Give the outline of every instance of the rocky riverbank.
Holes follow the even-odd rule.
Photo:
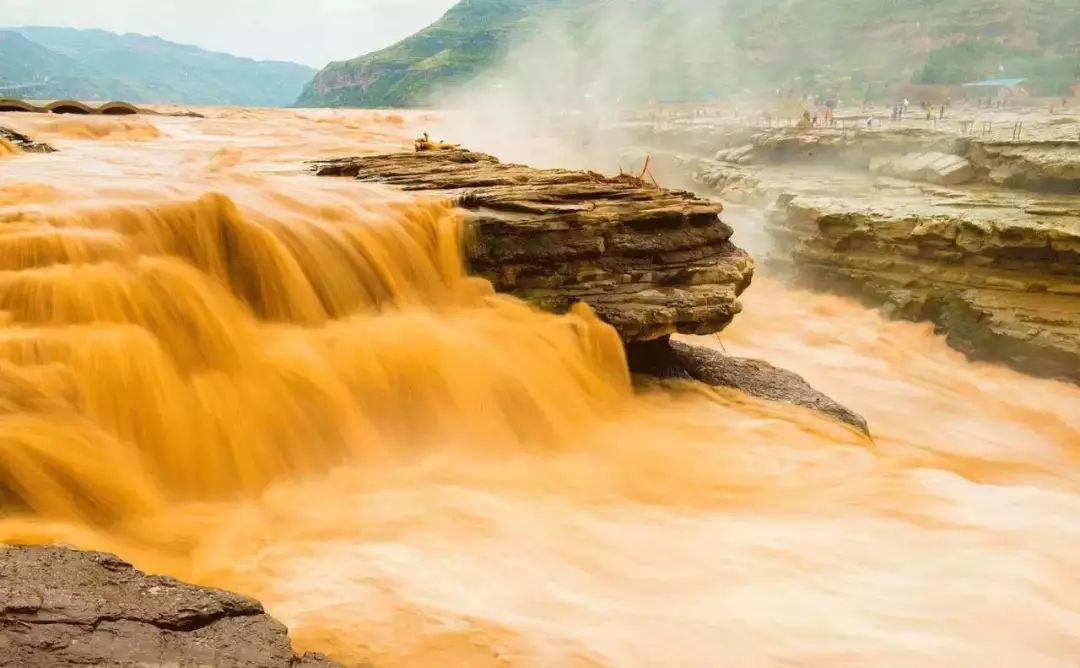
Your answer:
[[[715,354],[694,354],[669,342],[672,334],[712,334],[723,330],[742,309],[738,298],[750,285],[755,265],[749,255],[732,242],[733,229],[720,219],[722,206],[681,191],[661,189],[628,176],[609,178],[592,172],[538,169],[500,162],[492,156],[460,150],[359,157],[313,163],[313,170],[319,176],[343,176],[447,196],[470,213],[467,253],[472,271],[490,280],[497,290],[516,295],[544,309],[561,314],[582,301],[616,329],[630,351],[631,370],[641,373],[698,380],[716,386],[735,386],[757,396],[818,409],[835,404],[807,386],[804,391],[766,392],[762,376],[775,376],[776,387],[792,384],[784,372],[754,361],[755,377],[734,370],[742,361],[727,359],[728,373],[715,372],[722,365]],[[866,432],[866,422],[846,409],[822,411]],[[646,343],[649,354],[634,354]]]
[[[337,664],[318,654],[297,655],[291,648],[285,626],[266,614],[258,602],[232,593],[184,584],[171,578],[146,575],[113,555],[54,547],[13,547],[0,547],[0,668],[92,666],[103,668],[138,666],[206,666],[240,668],[333,668]]]
[[[28,136],[5,127],[0,127],[0,139],[4,140],[21,149],[26,152],[35,153],[46,153],[55,152],[55,148],[48,144],[35,141]]]
[[[766,227],[772,242],[771,262],[814,286],[855,295],[897,317],[934,322],[948,337],[950,344],[975,359],[1000,361],[1033,374],[1080,382],[1080,142],[1062,140],[1001,142],[923,130],[857,132],[768,130],[749,133],[745,128],[729,128],[726,134],[715,129],[702,134],[716,151],[708,155],[640,146],[626,151],[623,159],[633,167],[649,155],[661,178],[725,200],[755,204],[767,210]],[[656,131],[651,140],[662,146],[688,147],[687,129]]]
[[[633,146],[702,158],[733,165],[793,165],[875,173],[947,185],[982,184],[997,187],[1066,194],[1080,194],[1080,120],[1076,120],[1072,139],[1022,139],[1004,140],[991,136],[965,135],[919,128],[872,130],[844,130],[832,128],[799,129],[791,128],[759,129],[733,125],[676,125],[662,128],[636,125],[612,127],[606,131],[607,140],[626,146]]]

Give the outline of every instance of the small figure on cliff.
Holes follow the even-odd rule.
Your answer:
[[[448,144],[441,141],[435,142],[431,140],[428,133],[424,132],[421,138],[416,139],[414,143],[415,149],[418,152],[452,150],[460,148],[460,144]]]

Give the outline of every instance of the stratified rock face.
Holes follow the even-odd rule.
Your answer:
[[[216,668],[332,668],[335,664],[317,655],[296,656],[291,648],[285,626],[265,614],[259,602],[227,592],[183,584],[170,578],[145,575],[114,556],[55,547],[0,547],[0,668],[92,666],[100,668],[139,666],[212,666]]]
[[[678,125],[656,128],[651,125],[629,124],[608,130],[610,136],[623,139],[623,143],[681,152],[733,165],[767,165],[794,164],[832,169],[842,168],[943,185],[956,185],[971,182],[1042,192],[1080,194],[1080,140],[998,141],[915,128],[861,131],[821,128],[810,131],[792,128],[760,129],[720,125]]]
[[[970,161],[960,156],[933,151],[921,153],[909,153],[898,157],[888,156],[871,160],[870,171],[877,174],[915,181],[922,181],[942,185],[958,185],[971,181],[975,174],[974,169]]]
[[[537,169],[500,162],[491,156],[465,151],[437,151],[354,158],[315,164],[318,175],[349,176],[412,190],[444,192],[472,214],[468,255],[473,271],[491,280],[497,290],[512,293],[553,312],[564,312],[577,302],[586,302],[627,341],[656,339],[673,333],[704,334],[722,330],[742,308],[737,297],[751,284],[753,260],[731,242],[732,229],[718,218],[722,207],[684,192],[654,188],[632,178],[607,178],[591,172]]]
[[[759,398],[801,406],[823,413],[868,435],[870,430],[864,418],[813,388],[799,375],[773,366],[763,361],[732,357],[715,350],[666,339],[634,344],[628,347],[628,361],[633,372],[663,378],[694,380],[715,387],[729,387]]]
[[[48,144],[37,142],[25,135],[7,128],[0,127],[0,138],[4,139],[19,147],[24,151],[34,153],[45,153],[56,152],[54,148]]]
[[[817,285],[860,295],[898,317],[933,321],[947,334],[950,344],[974,358],[1001,361],[1032,374],[1080,382],[1080,199],[1069,198],[1056,202],[1030,202],[1025,208],[1008,209],[1001,202],[1017,207],[1016,195],[967,194],[945,191],[921,194],[917,201],[905,201],[896,194],[867,201],[855,196],[842,199],[801,195],[781,196],[770,218],[773,235],[799,272]]]
[[[972,142],[968,154],[981,180],[1001,187],[1026,189],[1035,191],[1080,194],[1080,141],[1043,141],[1039,142]]]

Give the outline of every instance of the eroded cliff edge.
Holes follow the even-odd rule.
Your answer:
[[[237,668],[333,668],[337,665],[319,654],[297,655],[292,649],[284,625],[267,615],[257,601],[228,592],[185,584],[171,578],[146,575],[113,555],[54,547],[0,547],[0,668],[91,666],[102,668],[138,666],[207,666]]]
[[[722,206],[682,191],[661,189],[628,176],[609,178],[593,172],[554,169],[542,170],[499,161],[492,156],[458,149],[359,157],[312,163],[316,175],[342,176],[450,197],[471,215],[466,250],[472,271],[490,280],[497,290],[515,295],[551,312],[562,313],[582,301],[617,330],[627,347],[633,371],[665,377],[691,379],[718,386],[734,386],[756,396],[818,409],[834,403],[804,383],[799,391],[780,393],[772,390],[784,383],[738,382],[747,377],[745,362],[711,350],[695,348],[694,355],[669,340],[673,334],[711,334],[723,330],[742,309],[738,298],[752,282],[754,264],[749,255],[732,242],[733,229],[720,219]],[[846,411],[822,411],[865,432],[863,418]],[[756,377],[788,373],[758,363]]]
[[[700,193],[765,209],[765,231],[773,246],[769,264],[817,288],[851,294],[893,316],[933,322],[953,346],[973,359],[1001,362],[1034,375],[1080,382],[1080,141],[1060,139],[1002,141],[916,129],[842,131],[835,129],[755,129],[742,126],[708,123],[657,129],[633,127],[621,133],[645,144],[623,154],[631,169],[648,154],[662,181],[682,183]]]

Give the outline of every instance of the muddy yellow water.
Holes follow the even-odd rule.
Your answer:
[[[761,280],[747,293],[747,310],[723,336],[698,341],[795,370],[870,420],[873,442],[807,411],[686,384],[633,392],[616,335],[583,308],[563,318],[539,313],[464,274],[459,249],[463,218],[440,202],[304,173],[303,160],[399,148],[431,118],[367,113],[208,110],[208,118],[78,118],[0,114],[0,122],[61,148],[55,155],[5,155],[0,171],[0,541],[64,543],[113,551],[146,569],[253,595],[291,628],[298,649],[322,651],[345,663],[387,667],[524,666],[1072,666],[1080,656],[1080,390],[967,361],[926,326],[889,322],[850,302]]]

